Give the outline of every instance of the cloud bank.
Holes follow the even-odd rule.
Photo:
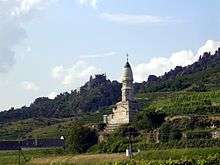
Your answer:
[[[16,51],[15,52],[16,47],[23,43],[27,36],[26,32],[24,28],[25,23],[33,19],[32,11],[41,8],[51,1],[53,0],[0,0],[0,73],[4,73],[8,71],[14,65],[15,61]]]
[[[22,88],[27,91],[34,91],[35,92],[39,90],[41,88],[33,82],[27,81],[25,81],[21,83]]]
[[[50,93],[49,93],[47,97],[50,99],[54,99],[58,94],[57,92],[52,92]]]
[[[192,53],[194,52],[191,50],[182,50],[171,54],[170,57],[167,58],[163,57],[158,57],[152,58],[149,62],[145,63],[137,64],[139,65],[134,66],[133,70],[134,72],[134,79],[137,83],[138,82],[146,81],[148,76],[151,74],[153,74],[159,76],[170,70],[175,68],[177,66],[186,66],[191,64],[198,60],[200,55],[203,55],[204,52],[211,52],[211,54],[214,54],[216,50],[220,47],[220,42],[211,40],[207,40],[205,44],[200,47],[196,53]]]
[[[92,75],[96,74],[100,71],[96,67],[92,65],[87,65],[89,64],[84,61],[78,61],[70,67],[64,67],[63,65],[57,66],[52,69],[52,77],[60,82],[64,85],[68,86],[72,86],[77,87],[83,83],[87,81],[91,74]]]

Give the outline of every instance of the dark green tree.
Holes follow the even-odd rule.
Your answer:
[[[155,129],[159,127],[163,124],[165,120],[165,115],[166,117],[165,113],[157,111],[148,112],[144,111],[143,111],[138,114],[137,119],[135,124],[137,127],[137,128],[141,129],[145,129],[150,130]]]
[[[97,144],[98,139],[97,134],[95,130],[85,126],[82,126],[82,125],[78,123],[75,123],[68,129],[66,138],[67,150],[72,153],[81,153],[85,152],[92,146],[96,144]]]

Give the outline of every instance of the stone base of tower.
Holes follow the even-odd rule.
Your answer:
[[[113,113],[108,115],[105,120],[105,121],[107,125],[106,129],[108,132],[111,131],[115,130],[115,129],[124,124],[126,124],[130,123],[135,120],[138,110],[138,106],[137,102],[133,101],[120,101],[122,102],[118,102],[113,109]]]

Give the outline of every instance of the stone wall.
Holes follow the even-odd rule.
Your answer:
[[[122,101],[117,103],[115,108],[113,108],[113,114],[110,114],[107,118],[107,124],[126,124],[131,122],[136,115],[138,109],[136,103],[134,102],[126,101]]]

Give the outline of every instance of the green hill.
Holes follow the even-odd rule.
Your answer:
[[[161,92],[147,93],[143,93],[138,95],[138,99],[144,103],[144,99],[148,98],[148,99],[143,106],[143,110],[153,110],[157,110],[165,112],[168,115],[188,115],[192,114],[203,115],[220,114],[220,90],[216,90],[218,91],[200,92],[182,92],[184,91],[178,92]]]
[[[102,115],[111,112],[111,105],[114,105],[121,98],[121,84],[116,81],[111,81],[107,79],[105,75],[96,75],[95,77],[91,77],[89,81],[82,86],[78,91],[76,90],[60,94],[54,99],[45,98],[47,97],[38,98],[28,107],[23,107],[16,109],[12,108],[6,111],[0,112],[0,139],[15,139],[20,136],[25,137],[34,137],[42,135],[44,137],[58,136],[62,133],[59,128],[63,128],[74,120],[78,120],[86,124],[91,123],[100,123],[102,120]],[[141,83],[135,83],[134,86],[135,94],[141,108],[141,111],[163,111],[167,116],[184,115],[220,115],[220,48],[214,54],[206,53],[196,62],[191,65],[184,67],[177,66],[176,68],[159,77],[153,75],[149,76],[148,81]]]

